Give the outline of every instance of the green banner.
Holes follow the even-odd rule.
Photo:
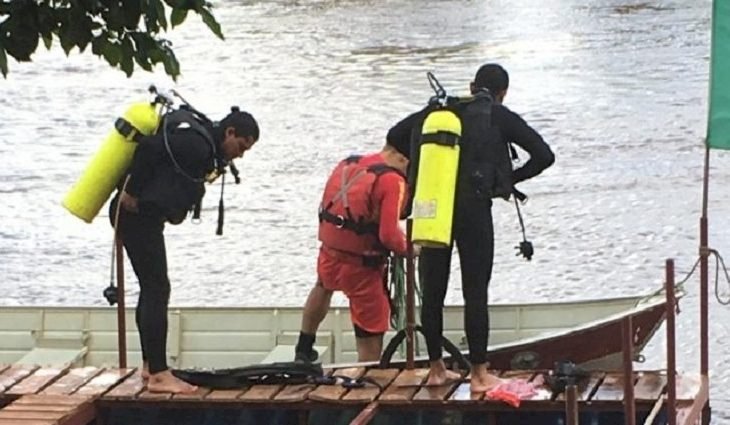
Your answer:
[[[707,135],[707,142],[709,147],[730,150],[730,0],[714,0],[713,5],[711,55],[709,117]]]

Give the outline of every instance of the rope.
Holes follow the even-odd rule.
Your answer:
[[[715,266],[714,295],[717,301],[724,306],[730,305],[730,295],[724,300],[720,294],[720,266],[722,266],[729,288],[730,286],[730,274],[722,256],[717,250],[709,248],[705,248],[700,251],[705,251],[707,256],[714,256],[716,261]],[[697,259],[688,273],[680,280],[675,285],[675,292],[681,294],[685,293],[684,285],[695,273],[702,259],[702,253]],[[664,286],[661,288],[648,295],[637,302],[637,305],[651,298],[664,293]]]
[[[404,268],[404,258],[399,256],[395,256],[391,258],[390,283],[390,291],[393,307],[391,314],[391,326],[396,330],[404,329],[406,325],[406,286]]]
[[[708,252],[715,256],[716,260],[715,275],[715,282],[714,286],[715,296],[718,302],[723,306],[730,305],[730,295],[727,299],[723,300],[719,292],[719,276],[720,266],[721,264],[729,287],[730,287],[730,273],[729,273],[723,258],[717,250],[713,249],[709,249]]]
[[[406,299],[406,288],[405,261],[404,257],[398,256],[391,257],[389,286],[392,308],[390,321],[391,327],[397,331],[405,330],[407,324]],[[418,280],[416,278],[415,292],[416,306],[422,305],[422,294]],[[405,346],[399,346],[399,354],[405,359]],[[418,345],[415,352],[419,352]]]

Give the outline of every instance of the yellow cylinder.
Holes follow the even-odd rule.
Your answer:
[[[451,243],[454,206],[460,149],[458,144],[461,133],[461,122],[457,115],[447,110],[436,110],[428,115],[423,122],[416,188],[414,196],[412,213],[413,223],[411,239],[413,243],[428,247],[448,247]]]
[[[62,205],[74,215],[89,223],[95,218],[101,208],[108,199],[130,164],[137,143],[130,139],[135,135],[131,133],[127,139],[115,127],[103,142],[81,176],[62,201]],[[160,114],[155,104],[148,102],[133,103],[124,113],[122,117],[140,133],[144,135],[149,135],[155,132],[160,120]]]

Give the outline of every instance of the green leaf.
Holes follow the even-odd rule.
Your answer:
[[[150,6],[155,9],[159,25],[166,31],[168,25],[165,13],[165,9],[163,3],[159,0],[150,0]]]
[[[216,21],[215,17],[206,9],[202,8],[197,11],[201,16],[203,21],[208,27],[216,36],[222,40],[224,40],[224,37],[222,33],[220,24]]]
[[[31,61],[30,56],[38,46],[40,35],[34,25],[29,25],[24,21],[25,17],[21,15],[13,15],[4,21],[2,29],[5,34],[5,38],[3,44],[8,54],[19,61]]]
[[[122,40],[121,49],[122,55],[120,63],[120,67],[125,73],[129,78],[132,74],[134,69],[134,62],[133,58],[134,54],[134,49],[128,35]]]
[[[139,28],[139,22],[142,14],[141,5],[138,0],[124,2],[123,12],[124,14],[124,27],[130,30],[135,30]]]
[[[148,51],[148,56],[151,62],[151,63],[155,64],[159,63],[164,62],[166,56],[166,52],[161,48],[157,45],[156,45]]]
[[[107,41],[103,46],[101,52],[103,56],[109,64],[115,66],[121,62],[122,56],[122,51],[121,46],[113,42]]]
[[[178,10],[177,8],[172,11],[170,19],[172,27],[173,28],[183,23],[186,18],[187,14],[187,10],[179,9]]]
[[[51,50],[50,49],[52,46],[52,34],[50,33],[46,34],[44,34],[42,35],[42,39],[47,50]]]
[[[71,50],[75,45],[74,34],[73,36],[72,29],[73,27],[65,23],[61,28],[58,34],[59,40],[62,48],[67,56],[68,56]]]
[[[163,61],[165,72],[172,77],[175,82],[180,73],[180,66],[174,54],[170,49],[167,53]]]
[[[0,71],[3,75],[4,78],[7,78],[8,71],[7,58],[4,47],[0,44]]]

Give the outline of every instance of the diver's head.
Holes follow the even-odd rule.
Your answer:
[[[509,85],[509,76],[506,70],[501,65],[493,63],[488,63],[480,67],[475,76],[474,80],[470,85],[471,92],[474,94],[480,89],[486,88],[494,97],[495,101],[501,103],[506,95]]]
[[[249,112],[240,111],[238,107],[234,106],[229,114],[224,119],[219,122],[218,127],[220,130],[220,149],[223,158],[228,161],[239,158],[256,143],[259,138],[259,128],[257,122]]]

